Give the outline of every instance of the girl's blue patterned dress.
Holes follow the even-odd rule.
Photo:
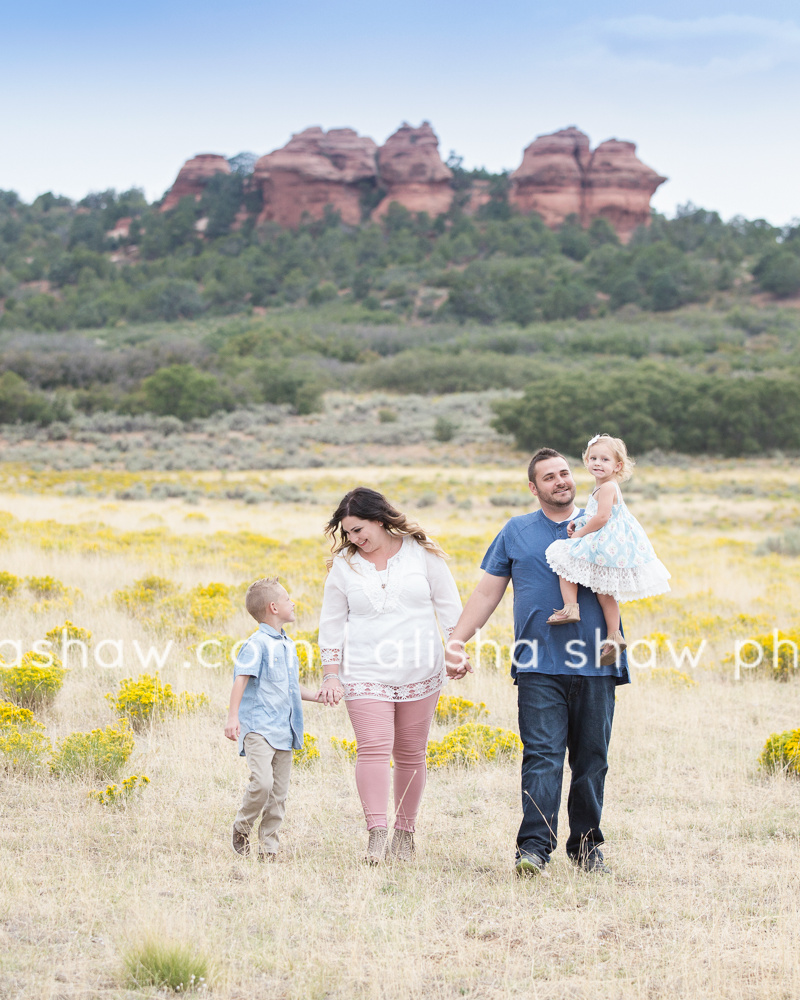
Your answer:
[[[644,530],[625,504],[617,485],[617,501],[613,506],[609,520],[601,529],[578,538],[556,540],[546,549],[545,556],[552,570],[562,578],[586,587],[596,593],[611,594],[620,603],[658,595],[670,590],[669,582],[670,573],[658,558]],[[575,520],[576,529],[582,527],[597,511],[599,505],[593,493],[588,502],[584,515]]]

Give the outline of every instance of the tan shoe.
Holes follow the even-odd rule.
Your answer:
[[[627,649],[627,644],[621,632],[618,630],[609,635],[603,644],[599,661],[600,666],[604,666],[614,664],[623,650]]]
[[[237,830],[234,825],[232,832],[232,839],[231,843],[234,851],[241,856],[248,857],[250,852],[249,837]]]
[[[390,852],[393,859],[405,862],[412,861],[415,856],[415,847],[412,832],[395,828],[391,845]]]
[[[581,621],[579,605],[576,603],[566,603],[562,609],[554,609],[553,613],[547,620],[547,624],[552,625],[556,625],[572,623],[577,623]]]
[[[387,828],[374,827],[369,832],[369,839],[367,848],[364,859],[367,864],[376,865],[384,861],[388,834]]]

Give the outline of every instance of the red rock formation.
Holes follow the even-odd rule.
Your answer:
[[[576,128],[572,127],[549,135],[539,137],[524,151],[522,164],[511,176],[510,202],[525,214],[538,212],[549,227],[557,228],[569,214],[576,214],[585,226],[598,216],[606,217],[624,242],[628,240],[637,226],[650,224],[650,197],[665,179],[637,159],[633,143],[610,140],[601,144],[591,154],[588,136]]]
[[[283,226],[297,227],[306,213],[313,218],[321,218],[327,204],[339,213],[343,222],[354,226],[361,222],[361,200],[364,184],[375,183],[377,174],[375,156],[377,147],[373,140],[347,128],[324,131],[317,126],[294,135],[286,146],[262,157],[256,163],[253,179],[262,192],[263,206],[258,222],[274,221]]]
[[[588,136],[576,128],[571,127],[549,135],[539,136],[524,150],[522,164],[511,174],[510,203],[524,214],[539,213],[547,226],[558,227],[570,213],[583,217],[583,180],[590,158],[590,145]]]
[[[587,222],[596,217],[606,218],[613,227],[622,241],[627,242],[639,225],[648,225],[650,220],[650,199],[656,190],[666,179],[642,163],[635,155],[636,144],[612,139],[600,144],[593,152],[586,177],[584,210],[583,217]]]
[[[180,170],[174,183],[165,196],[160,211],[165,212],[175,207],[183,197],[192,196],[197,200],[201,197],[204,189],[210,178],[219,173],[230,174],[230,167],[225,157],[215,154],[200,154],[185,162]]]
[[[380,181],[388,192],[373,213],[373,218],[382,218],[392,202],[398,202],[413,213],[426,212],[433,216],[447,212],[453,199],[453,191],[451,185],[452,172],[441,160],[438,150],[438,138],[427,120],[418,129],[404,122],[378,151],[378,165]]]

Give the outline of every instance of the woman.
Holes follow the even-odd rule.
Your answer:
[[[395,825],[390,854],[399,861],[413,858],[415,821],[426,780],[426,748],[429,729],[444,677],[444,655],[440,629],[449,637],[462,611],[458,590],[440,547],[376,491],[360,486],[345,495],[325,528],[334,554],[324,592],[319,632],[324,677],[320,700],[335,703],[344,696],[357,741],[356,781],[370,836],[365,860],[375,865],[384,857],[387,841],[387,806],[390,782],[390,758],[393,762]]]

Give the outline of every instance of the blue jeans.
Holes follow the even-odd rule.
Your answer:
[[[517,839],[517,854],[535,854],[547,861],[557,842],[557,825],[562,785],[565,751],[569,754],[571,780],[567,806],[570,828],[566,849],[568,856],[577,861],[586,859],[591,852],[602,855],[598,848],[604,842],[600,826],[607,759],[615,702],[615,678],[518,672],[517,676],[520,737],[523,743],[522,780],[523,817]]]

